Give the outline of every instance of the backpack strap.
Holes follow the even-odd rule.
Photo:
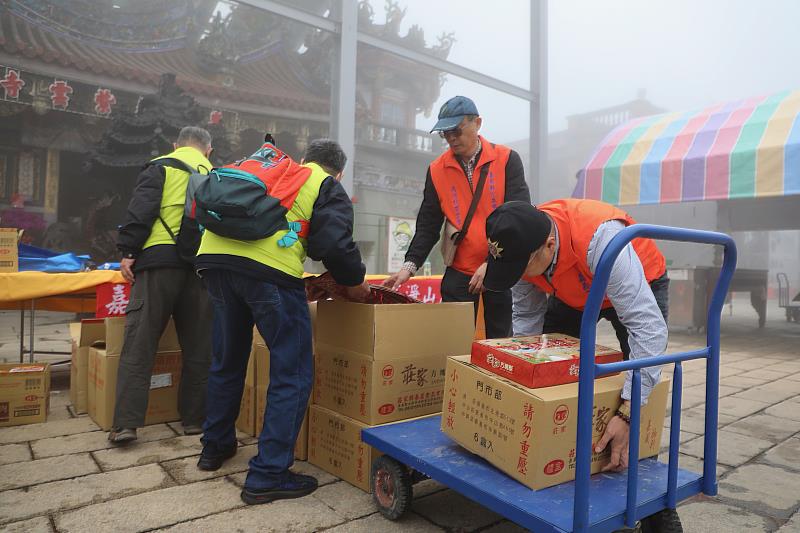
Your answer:
[[[175,158],[161,158],[149,162],[145,167],[152,165],[169,167],[184,171],[190,174],[190,175],[199,171],[179,159]],[[159,213],[158,219],[173,241],[177,244],[177,237]]]

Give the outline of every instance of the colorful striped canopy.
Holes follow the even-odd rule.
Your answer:
[[[634,119],[615,128],[599,146],[579,175],[573,197],[597,199],[616,205],[651,204],[739,198],[754,198],[800,194],[800,91],[786,91],[781,93],[712,106],[698,111],[670,113]]]

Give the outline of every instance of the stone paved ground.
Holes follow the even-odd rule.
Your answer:
[[[110,449],[104,435],[85,415],[77,417],[70,411],[66,391],[53,391],[51,417],[46,424],[0,429],[0,531],[24,532],[145,531],[327,531],[331,532],[472,531],[509,533],[523,530],[492,512],[429,480],[416,487],[412,509],[401,522],[388,522],[375,512],[370,496],[303,462],[296,469],[319,477],[321,489],[306,498],[246,508],[238,497],[249,457],[254,453],[253,439],[243,437],[239,454],[216,473],[199,472],[194,466],[200,449],[198,438],[181,436],[171,424],[152,426],[141,431],[138,445],[125,449]],[[716,498],[698,497],[683,503],[679,510],[686,532],[799,532],[800,524],[800,325],[784,323],[777,309],[769,309],[772,317],[764,331],[755,330],[753,314],[746,302],[736,300],[732,316],[726,308],[723,320],[723,365],[721,383],[719,461],[720,491]],[[702,448],[704,363],[686,364],[682,414],[681,467],[702,469]],[[37,349],[67,350],[64,316],[41,313]],[[0,358],[16,358],[18,314],[0,316]],[[671,332],[671,351],[688,349],[705,343],[703,336]],[[601,325],[600,342],[614,343],[613,332]]]

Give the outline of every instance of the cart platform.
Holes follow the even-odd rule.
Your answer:
[[[364,429],[362,433],[363,441],[390,456],[522,526],[537,532],[552,531],[557,532],[573,530],[574,481],[535,491],[514,480],[479,457],[465,450],[441,432],[439,415],[427,418]],[[589,531],[609,531],[624,527],[626,508],[627,474],[623,473],[597,474],[590,477]],[[639,461],[639,484],[636,519],[651,515],[667,507],[666,503],[668,466],[652,458]],[[703,475],[678,469],[677,480],[677,497],[679,501],[701,492]]]

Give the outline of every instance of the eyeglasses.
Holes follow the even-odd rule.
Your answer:
[[[439,131],[438,134],[440,138],[445,139],[449,137],[456,138],[460,137],[462,135],[463,131],[462,127],[460,126],[453,129],[445,131]]]

